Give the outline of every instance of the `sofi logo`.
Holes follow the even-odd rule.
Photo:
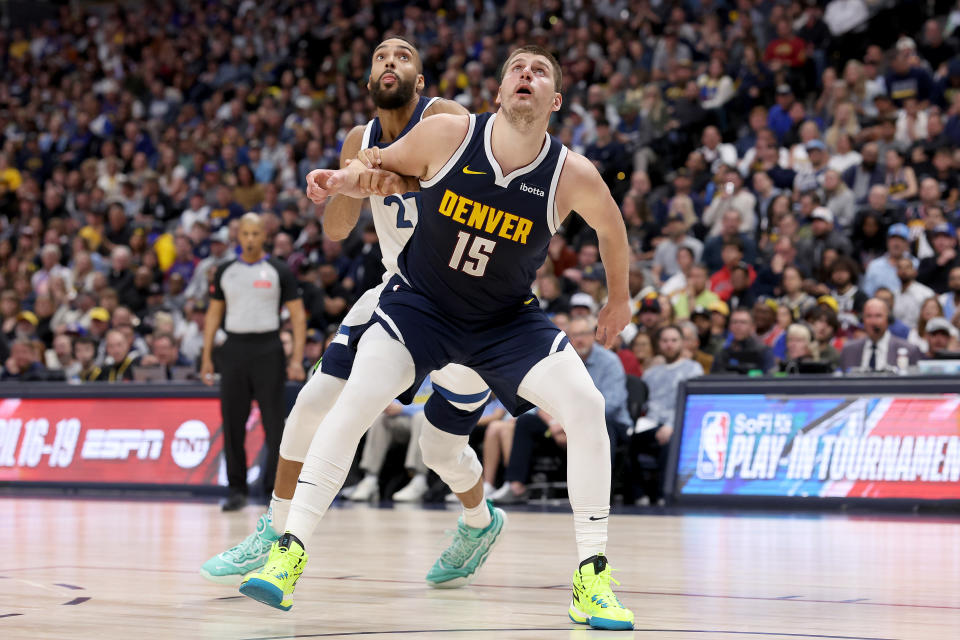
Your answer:
[[[181,468],[188,469],[198,466],[205,458],[210,448],[210,433],[205,423],[199,420],[188,420],[179,426],[171,442],[171,455],[175,463]]]
[[[701,433],[697,469],[697,476],[702,479],[715,480],[722,478],[725,470],[731,420],[730,413],[718,411],[710,411],[705,414],[701,423]]]

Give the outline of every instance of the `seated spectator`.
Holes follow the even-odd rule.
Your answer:
[[[625,441],[631,423],[626,405],[627,400],[626,379],[622,364],[614,354],[595,342],[595,317],[572,318],[568,333],[571,343],[584,362],[592,380],[604,398],[607,427],[611,440],[611,457],[616,450],[617,443]],[[506,471],[504,487],[490,497],[495,501],[502,504],[525,502],[528,496],[526,487],[535,443],[551,437],[560,447],[566,447],[566,437],[562,425],[540,410],[529,412],[519,417],[516,423],[510,461]]]
[[[692,310],[696,307],[707,307],[714,302],[719,300],[718,296],[707,288],[708,281],[706,265],[696,264],[691,267],[686,290],[675,293],[672,299],[672,303],[675,317],[679,320],[690,318]]]
[[[101,373],[101,369],[97,363],[97,344],[95,340],[88,336],[80,336],[75,339],[73,346],[74,352],[74,356],[79,367],[78,377],[81,382],[93,382],[97,380]]]
[[[739,239],[744,261],[751,265],[756,259],[756,244],[750,236],[754,232],[740,232],[742,215],[738,210],[730,209],[723,213],[720,234],[708,238],[703,248],[703,262],[712,273],[722,268],[724,264],[722,253],[724,244],[734,239]]]
[[[920,260],[917,272],[917,280],[932,289],[938,294],[942,294],[949,290],[949,274],[955,267],[960,266],[960,258],[956,250],[957,242],[955,228],[950,223],[943,223],[935,226],[933,230],[933,255]]]
[[[772,348],[777,342],[785,330],[777,323],[777,316],[779,308],[778,302],[774,299],[769,297],[763,296],[756,300],[752,308],[752,316],[757,336],[765,345]]]
[[[655,356],[650,335],[643,331],[638,331],[628,345],[617,352],[626,373],[628,375],[642,376],[643,372],[650,366]]]
[[[897,272],[901,285],[896,295],[893,309],[894,317],[909,327],[916,327],[922,304],[927,300],[935,297],[935,292],[928,287],[916,281],[917,271],[915,264],[909,257],[901,257],[897,265]]]
[[[934,318],[945,318],[943,309],[937,297],[930,297],[924,300],[920,308],[918,317],[914,327],[910,331],[907,338],[908,342],[915,345],[922,353],[926,353],[928,350],[927,336],[928,332],[927,326]]]
[[[662,295],[670,298],[677,293],[687,288],[687,280],[691,269],[695,262],[694,252],[690,247],[682,246],[677,249],[676,260],[679,270],[663,283],[659,290]]]
[[[742,265],[748,272],[748,284],[752,285],[757,276],[753,267],[742,261],[744,256],[741,239],[735,237],[724,241],[722,253],[723,266],[710,277],[710,288],[721,300],[728,301],[733,293],[732,277],[734,268]]]
[[[813,209],[810,219],[810,227],[811,235],[798,241],[796,246],[797,252],[797,263],[803,273],[813,274],[823,261],[823,255],[825,251],[832,250],[842,255],[852,255],[853,249],[848,238],[835,229],[833,212],[828,207],[818,206]]]
[[[740,308],[752,308],[757,298],[753,285],[756,279],[756,275],[752,267],[741,261],[734,265],[731,271],[731,294],[728,302],[728,306],[733,309]]]
[[[26,381],[40,381],[46,379],[46,370],[38,359],[37,351],[33,342],[22,338],[16,338],[10,346],[10,355],[5,362],[0,376],[0,380],[8,381],[13,380]]]
[[[52,344],[52,348],[46,350],[44,359],[46,368],[51,371],[63,371],[65,377],[67,381],[78,381],[81,368],[80,364],[75,358],[73,352],[73,339],[71,335],[63,333],[54,337]]]
[[[701,348],[699,332],[697,327],[692,321],[688,320],[682,322],[678,325],[682,331],[684,342],[685,357],[697,362],[705,372],[710,371],[714,357]]]
[[[896,202],[904,203],[916,197],[918,193],[918,187],[916,177],[912,167],[906,166],[904,154],[896,148],[890,148],[886,151],[885,164],[885,172],[884,183],[888,189],[889,198]]]
[[[757,370],[765,374],[771,371],[775,364],[772,351],[757,338],[751,312],[747,310],[735,310],[730,317],[730,327],[731,339],[728,345],[723,348],[713,362],[712,373],[736,373],[745,374]]]
[[[920,356],[920,352],[916,347],[905,340],[892,335],[889,330],[889,309],[884,301],[874,298],[865,303],[863,315],[863,327],[867,334],[866,338],[849,341],[841,353],[841,369],[845,371],[854,370],[872,372],[895,370],[897,366],[898,351],[905,348],[911,366],[916,364]]]
[[[185,368],[193,368],[194,364],[180,353],[176,339],[171,333],[159,333],[153,337],[149,353],[141,357],[138,364],[142,367],[158,367],[162,369],[166,380],[174,380],[173,371],[174,367]]]
[[[784,268],[783,273],[781,287],[783,294],[778,301],[778,308],[784,308],[788,310],[793,321],[797,321],[803,318],[806,312],[816,306],[816,299],[804,291],[802,274],[797,267],[791,265]]]
[[[928,322],[926,328],[926,335],[927,347],[922,350],[922,354],[920,359],[935,359],[941,353],[950,351],[951,343],[956,339],[957,331],[946,318],[936,317]]]
[[[131,353],[131,342],[121,329],[110,329],[105,336],[105,348],[107,357],[100,373],[96,379],[99,382],[113,383],[133,380],[133,367],[139,363],[139,359],[136,355]]]
[[[418,502],[428,490],[427,469],[423,461],[419,443],[420,434],[426,419],[423,412],[424,405],[431,391],[430,382],[426,379],[415,397],[414,403],[405,407],[395,400],[378,416],[367,431],[360,462],[360,468],[365,474],[358,484],[342,490],[342,496],[349,500],[363,502],[378,499],[381,481],[380,474],[392,443],[396,441],[407,443],[405,467],[412,477],[405,487],[391,495],[395,502]],[[383,478],[384,484],[389,479]]]
[[[786,358],[780,364],[780,371],[786,373],[828,373],[827,369],[833,368],[820,360],[819,346],[810,327],[800,323],[794,323],[786,330]]]
[[[671,278],[681,270],[678,260],[678,250],[683,247],[688,248],[693,255],[694,262],[698,261],[703,251],[703,244],[697,239],[687,235],[688,227],[683,215],[679,213],[673,213],[668,216],[664,231],[666,236],[657,246],[653,259],[652,272],[658,284]]]
[[[835,344],[838,340],[836,336],[840,326],[836,313],[831,309],[820,306],[807,314],[806,319],[811,325],[819,353],[819,359],[823,362],[828,363],[832,370],[838,369],[840,362],[840,353]]]
[[[943,315],[948,318],[953,318],[960,309],[960,265],[951,268],[948,277],[948,290],[939,296],[938,299],[943,309]]]
[[[740,212],[740,218],[737,230],[748,235],[753,234],[756,228],[756,198],[750,191],[745,188],[742,177],[735,167],[727,167],[725,179],[710,205],[704,210],[702,222],[709,229],[708,236],[719,236],[729,231],[723,223],[723,218],[729,210]]]
[[[663,320],[662,315],[662,309],[657,294],[650,294],[642,299],[638,313],[639,326],[641,330],[651,335],[661,326]]]
[[[912,261],[915,261],[909,253],[909,230],[905,224],[898,223],[891,226],[887,233],[887,252],[871,261],[867,267],[863,282],[864,292],[868,295],[874,295],[878,288],[883,287],[893,290],[898,290],[901,284],[897,274],[901,257],[906,257]]]

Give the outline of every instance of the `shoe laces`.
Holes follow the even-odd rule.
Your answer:
[[[616,595],[612,590],[610,583],[612,582],[619,586],[620,582],[611,575],[613,569],[610,568],[598,574],[584,576],[581,572],[581,580],[586,592],[591,594],[591,600],[596,603],[605,606],[612,604],[620,608],[624,608]]]
[[[303,560],[303,553],[299,554],[292,552],[289,548],[282,546],[275,542],[277,546],[277,554],[272,553],[264,570],[265,573],[273,573],[279,569],[286,571],[296,568]]]
[[[456,531],[448,530],[448,533],[452,534],[453,539],[449,547],[441,553],[441,559],[449,565],[459,567],[474,553],[480,541],[479,539],[472,538],[468,533],[465,526],[461,521]]]
[[[229,549],[226,553],[233,561],[238,562],[248,559],[253,559],[258,557],[269,550],[272,543],[261,538],[258,532],[254,532],[242,541],[233,547]]]

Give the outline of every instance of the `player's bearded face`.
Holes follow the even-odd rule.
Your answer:
[[[386,70],[370,83],[370,91],[373,102],[379,108],[387,110],[397,109],[407,104],[412,100],[416,90],[416,78],[404,77],[398,72],[393,70]],[[384,83],[384,76],[388,77]],[[391,73],[394,78],[389,78]]]

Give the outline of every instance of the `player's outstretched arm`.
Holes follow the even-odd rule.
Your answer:
[[[466,136],[469,125],[469,115],[460,114],[440,113],[424,119],[402,138],[385,149],[373,148],[367,150],[359,156],[367,168],[379,168],[390,172],[423,180],[428,180],[438,173],[457,150]]]
[[[597,339],[608,348],[614,345],[618,335],[630,320],[631,312],[628,282],[629,262],[629,248],[626,230],[620,210],[593,164],[580,154],[569,152],[558,184],[557,205],[563,219],[570,211],[575,211],[597,232],[600,252],[606,275],[608,294],[608,301],[598,316]]]

